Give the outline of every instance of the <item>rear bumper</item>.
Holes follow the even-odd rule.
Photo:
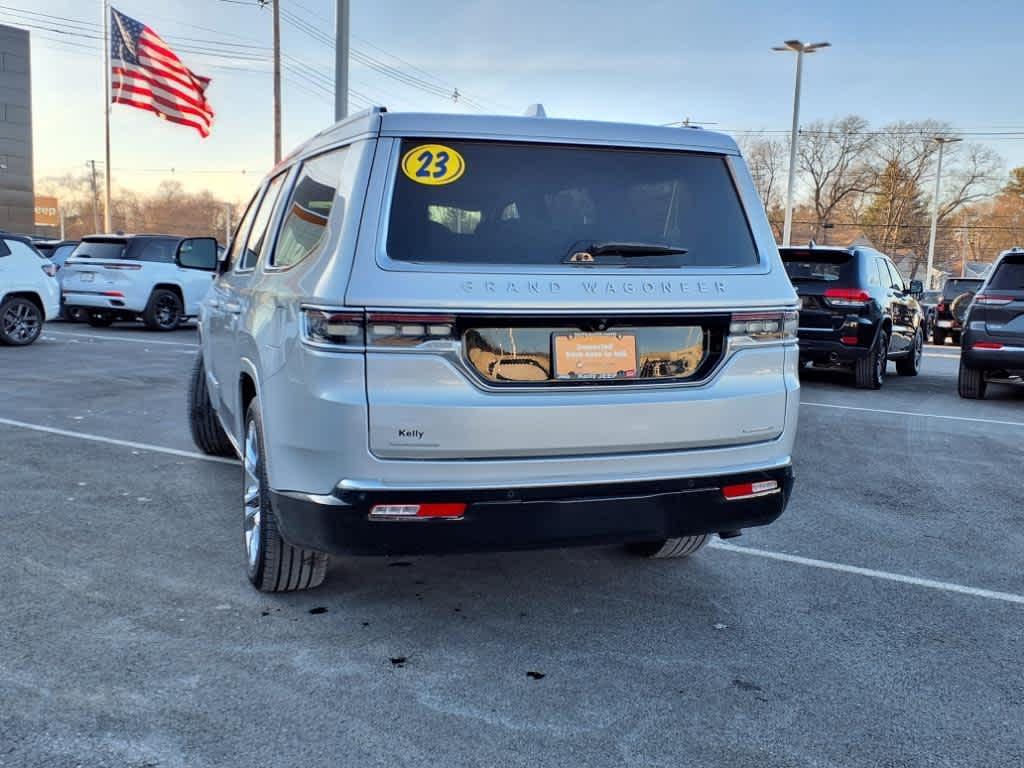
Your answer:
[[[63,306],[70,308],[104,309],[114,312],[125,312],[133,314],[139,313],[145,308],[137,306],[137,302],[130,297],[109,297],[97,292],[86,292],[64,291],[62,299]]]
[[[870,355],[870,346],[848,345],[832,339],[810,338],[801,335],[799,338],[800,362],[810,362],[822,364],[851,364]]]
[[[679,536],[730,531],[772,523],[784,510],[794,481],[790,465],[780,468],[744,474],[611,485],[574,486],[472,491],[340,491],[330,497],[312,497],[280,491],[271,495],[282,536],[292,544],[330,553],[364,555],[398,555],[533,549],[652,541]],[[375,504],[425,503],[430,502],[457,502],[469,505],[460,520],[369,520],[368,513]],[[779,491],[771,495],[727,502],[720,491],[723,486],[769,479],[778,481]]]
[[[1020,342],[1015,346],[1004,342],[1003,349],[973,349],[973,343],[977,341],[989,341],[988,337],[979,338],[973,335],[965,339],[961,355],[962,364],[969,368],[988,371],[997,370],[1005,370],[1013,372],[1024,371],[1024,341]]]

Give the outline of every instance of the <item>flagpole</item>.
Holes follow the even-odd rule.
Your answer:
[[[105,194],[104,217],[104,233],[111,233],[111,153],[110,130],[111,79],[110,42],[110,0],[103,0],[104,22],[103,26],[104,32],[104,109],[105,131]]]

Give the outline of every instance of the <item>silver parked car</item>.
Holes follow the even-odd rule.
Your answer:
[[[209,454],[240,454],[244,465],[241,507],[250,580],[263,591],[316,587],[324,578],[328,554],[407,554],[623,543],[650,557],[677,557],[694,553],[715,533],[728,537],[778,518],[788,501],[799,396],[796,300],[747,169],[730,137],[699,130],[522,117],[388,113],[378,108],[344,120],[310,140],[271,172],[251,201],[201,308],[201,347],[189,393],[191,430],[198,446]],[[181,247],[212,254],[210,243],[186,240]]]

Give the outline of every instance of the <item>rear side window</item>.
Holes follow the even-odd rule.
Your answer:
[[[82,241],[76,248],[72,255],[73,257],[78,258],[121,259],[125,258],[126,242],[122,241]]]
[[[157,239],[136,240],[129,250],[131,257],[136,258],[141,261],[159,263],[173,263],[178,240],[161,238]]]
[[[900,290],[905,290],[905,285],[903,279],[898,270],[891,262],[887,261],[885,263],[888,269],[890,277],[889,283],[891,287]]]
[[[991,279],[988,288],[991,289],[1013,291],[1024,291],[1024,255],[1006,256],[997,268]]]
[[[283,222],[272,259],[272,265],[279,268],[286,268],[298,263],[320,248],[327,237],[329,221],[339,221],[344,214],[345,199],[334,204],[348,148],[344,148],[320,155],[304,162],[285,209]]]
[[[428,146],[423,140],[403,140],[389,218],[387,252],[391,259],[411,262],[535,266],[546,267],[563,264],[576,252],[587,251],[595,244],[634,243],[682,250],[686,253],[633,253],[628,259],[610,252],[607,261],[621,267],[742,267],[756,264],[759,256],[725,157],[677,151],[613,149],[474,141],[441,140]],[[593,264],[600,265],[605,259],[595,257]]]
[[[784,251],[781,253],[786,271],[792,282],[825,282],[839,286],[854,286],[858,283],[856,264],[851,254],[843,251],[828,251],[808,249]]]
[[[256,212],[251,230],[246,241],[246,245],[237,269],[246,270],[254,268],[263,250],[270,220],[278,198],[281,186],[288,172],[282,172],[269,183],[265,194]]]
[[[51,257],[52,261],[56,264],[63,265],[66,260],[74,250],[75,246],[70,244],[60,246],[55,249]]]

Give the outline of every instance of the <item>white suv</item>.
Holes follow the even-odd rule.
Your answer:
[[[410,554],[624,543],[637,553],[660,558],[690,556],[716,534],[729,538],[781,515],[792,487],[791,458],[799,403],[797,302],[752,179],[732,138],[701,130],[535,118],[385,113],[377,110],[354,116],[315,137],[272,171],[250,203],[201,312],[201,345],[190,392],[191,431],[200,449],[243,457],[240,509],[250,578],[258,589],[276,591],[313,587],[324,578],[327,554]],[[203,246],[213,269],[212,243]]]
[[[134,320],[139,317],[150,330],[170,331],[175,329],[185,320],[198,314],[199,303],[210,288],[211,276],[209,272],[181,265],[175,256],[181,237],[154,235],[124,235],[120,236],[91,236],[84,238],[64,264],[62,275],[63,303],[68,314],[81,309],[90,324],[96,327],[108,326],[116,320]]]
[[[60,287],[55,277],[56,267],[30,245],[27,239],[0,233],[0,343],[13,346],[24,346],[32,343],[39,337],[44,321],[56,318],[60,310]]]

